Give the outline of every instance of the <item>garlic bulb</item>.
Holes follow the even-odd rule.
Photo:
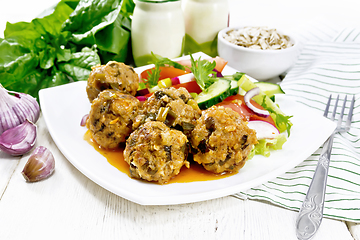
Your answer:
[[[51,152],[46,148],[42,146],[39,146],[34,150],[32,154],[29,158],[22,172],[23,177],[29,182],[34,182],[42,180],[49,177],[53,172],[55,168],[55,160]]]
[[[36,141],[37,132],[36,125],[26,119],[24,122],[12,128],[7,130],[0,135],[0,149],[5,152],[11,155],[15,156],[22,155],[26,153],[31,150],[34,146]]]
[[[27,94],[23,93],[19,93],[6,90],[0,83],[0,135],[7,130],[15,127],[22,123],[27,119],[33,123],[36,123],[40,115],[40,108],[38,103],[35,98]]]

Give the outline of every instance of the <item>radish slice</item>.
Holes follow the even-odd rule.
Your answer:
[[[180,82],[179,77],[176,77],[171,79],[172,85],[176,85],[180,84]]]
[[[195,78],[193,74],[194,73],[187,73],[189,74],[185,74],[174,78],[175,81],[175,78],[178,82],[178,84],[180,84],[190,82],[195,80]],[[177,84],[172,84],[175,85]]]
[[[244,99],[246,106],[250,109],[256,114],[261,117],[267,117],[271,114],[266,110],[260,109],[256,107],[252,104],[250,100],[252,98],[260,93],[260,89],[261,88],[257,87],[250,90],[245,94]]]
[[[278,129],[276,127],[269,123],[261,120],[251,120],[253,121],[249,121],[247,125],[250,129],[252,129],[256,131],[256,135],[258,140],[263,139],[272,139],[276,137],[280,134]]]

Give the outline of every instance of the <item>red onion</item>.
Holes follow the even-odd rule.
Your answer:
[[[213,71],[216,72],[216,77],[221,78],[223,77],[222,73],[217,70],[214,68]]]
[[[141,102],[143,102],[147,100],[147,97],[143,96],[136,96],[137,99]]]
[[[89,114],[85,114],[82,118],[80,123],[80,127],[81,125],[82,127],[86,125],[86,122],[89,117]]]
[[[141,96],[146,95],[150,93],[148,89],[146,88],[144,89],[138,90],[136,95],[140,95]]]
[[[267,117],[271,114],[266,110],[260,109],[254,106],[251,102],[251,98],[259,94],[260,93],[260,89],[261,88],[257,87],[250,90],[245,94],[244,99],[246,106],[250,109],[256,114],[259,116],[263,117]]]
[[[272,139],[279,135],[279,130],[273,125],[268,122],[260,120],[251,120],[253,121],[249,121],[247,125],[248,125],[249,128],[254,130],[256,131],[256,135],[258,140],[263,139]]]
[[[40,115],[40,108],[38,103],[35,98],[27,94],[23,93],[19,93],[6,90],[0,83],[0,135],[5,131],[12,128],[17,126],[22,123],[27,119],[33,123],[36,123]]]
[[[0,135],[0,149],[5,152],[11,155],[16,156],[22,155],[28,152],[34,147],[36,140],[37,133],[36,129],[36,125],[26,119],[24,122],[12,128],[7,130]]]

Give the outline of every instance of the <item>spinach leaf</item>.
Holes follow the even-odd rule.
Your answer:
[[[58,64],[59,70],[60,70],[65,73],[70,77],[71,77],[73,81],[85,81],[88,79],[91,69],[91,67],[101,63],[99,57],[95,51],[89,48],[85,47],[86,48],[83,48],[81,52],[76,52],[71,54],[69,61],[65,62],[62,62]]]
[[[5,39],[14,41],[18,43],[24,47],[36,52],[40,51],[45,48],[46,45],[56,45],[60,43],[53,41],[59,38],[58,37],[62,28],[62,24],[69,16],[72,13],[73,9],[63,2],[60,2],[56,7],[53,13],[43,18],[36,18],[29,22],[20,22],[12,24],[7,22],[6,28],[4,34]],[[64,44],[66,39],[61,38]]]
[[[91,67],[101,63],[100,55],[104,61],[114,60],[123,62],[132,51],[128,51],[130,42],[131,17],[135,5],[133,0],[61,0],[51,14],[43,17],[36,18],[29,22],[7,23],[6,29],[4,33],[4,39],[0,39],[0,83],[9,90],[27,93],[37,97],[40,89],[59,85],[74,81],[87,80],[90,73]]]
[[[37,55],[15,42],[11,42],[4,39],[0,39],[0,83],[6,88],[10,90],[14,90],[15,84],[18,80],[23,79],[30,75],[33,70],[39,63],[39,59]]]
[[[44,77],[43,81],[40,82],[38,86],[38,90],[50,87],[58,86],[69,82],[69,79],[67,75],[60,71],[55,68],[52,68],[52,70],[51,75],[48,75]]]
[[[68,31],[72,32],[71,41],[79,45],[84,45],[89,46],[96,45],[99,50],[99,54],[103,63],[111,60],[125,62],[128,57],[128,54],[132,52],[128,50],[129,46],[131,23],[131,18],[135,5],[132,0],[81,0],[74,11],[63,25],[63,31]]]

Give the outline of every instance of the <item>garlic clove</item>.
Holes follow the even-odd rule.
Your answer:
[[[32,149],[36,143],[37,129],[36,125],[26,119],[24,122],[17,126],[7,130],[0,135],[0,150],[14,156],[18,156],[26,153]]]
[[[54,171],[55,167],[55,160],[51,152],[46,148],[42,146],[38,146],[33,152],[29,158],[22,172],[21,172],[26,181],[30,182],[34,182],[42,180],[49,177]]]
[[[40,115],[40,107],[38,103],[35,98],[30,95],[6,90],[0,83],[0,134],[1,134],[8,129],[10,129],[22,123],[27,119],[34,123],[36,123]]]

